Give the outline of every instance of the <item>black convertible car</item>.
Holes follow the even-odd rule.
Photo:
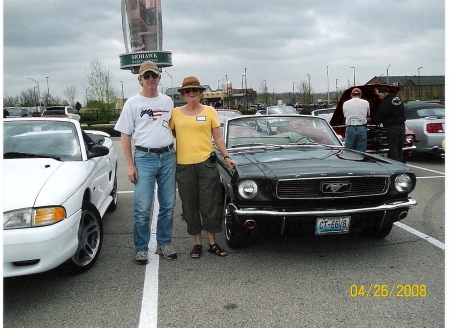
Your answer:
[[[224,215],[227,244],[232,248],[247,246],[250,241],[252,229],[262,226],[274,227],[283,233],[290,229],[305,229],[317,235],[336,234],[344,234],[357,229],[372,237],[383,238],[389,234],[394,222],[406,218],[409,209],[415,205],[417,201],[407,196],[415,188],[416,176],[405,164],[379,156],[345,149],[334,131],[326,121],[319,117],[303,115],[247,115],[229,119],[224,126],[224,136],[229,154],[238,165],[233,169],[228,169],[219,151],[216,150],[224,197]]]

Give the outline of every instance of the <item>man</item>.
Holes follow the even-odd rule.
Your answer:
[[[359,88],[353,88],[351,94],[351,99],[343,103],[343,114],[345,118],[346,125],[345,144],[345,148],[365,152],[367,144],[367,118],[370,113],[370,107],[368,101],[361,99],[362,93]]]
[[[399,161],[403,161],[402,152],[405,133],[405,111],[404,106],[400,98],[391,94],[388,87],[382,86],[375,90],[375,94],[380,98],[381,102],[378,106],[377,112],[370,122],[373,124],[383,124],[383,126],[387,132],[388,154],[388,158]]]
[[[156,234],[157,246],[156,253],[161,254],[167,259],[174,259],[178,257],[171,245],[171,240],[173,225],[173,214],[176,196],[175,172],[176,168],[176,156],[173,144],[174,139],[169,126],[173,105],[172,99],[166,95],[158,93],[157,88],[161,78],[160,72],[156,64],[150,61],[145,61],[140,67],[138,80],[142,88],[140,92],[128,99],[114,129],[121,132],[121,142],[128,167],[127,172],[129,181],[135,185],[134,192],[134,227],[133,232],[136,255],[136,264],[148,264],[148,246],[150,239],[150,218],[156,181],[158,185],[158,191],[159,211],[157,221],[157,230]],[[132,153],[131,138],[134,143],[134,159]]]

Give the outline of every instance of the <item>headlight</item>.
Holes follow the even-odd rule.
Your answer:
[[[62,207],[49,207],[47,208],[42,208],[34,209],[30,208],[7,212],[3,216],[3,229],[5,230],[10,229],[27,228],[39,226],[44,226],[53,224],[58,222],[66,218],[66,210]]]
[[[239,195],[245,199],[251,199],[255,197],[258,193],[258,188],[256,182],[252,180],[244,180],[239,183],[238,188]]]
[[[401,193],[406,192],[410,189],[412,185],[412,181],[410,177],[408,175],[404,174],[400,174],[395,178],[394,185],[396,190]]]

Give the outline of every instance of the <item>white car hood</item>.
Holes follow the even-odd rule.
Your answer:
[[[4,175],[3,192],[3,211],[6,212],[12,210],[36,206],[35,207],[61,204],[80,187],[78,186],[85,181],[87,175],[82,168],[82,161],[69,161],[63,162],[48,158],[23,158],[19,159],[9,159],[3,160]]]

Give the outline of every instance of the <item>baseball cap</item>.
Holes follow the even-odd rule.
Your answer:
[[[360,89],[358,88],[353,88],[351,94],[357,94],[362,95],[362,93]]]
[[[386,93],[384,92],[388,93],[390,92],[388,87],[384,86],[379,86],[381,87],[377,87],[378,92],[381,93]]]
[[[145,62],[141,64],[139,71],[139,75],[143,75],[145,72],[150,71],[156,74],[160,74],[159,68],[158,67],[154,62],[150,61],[145,61]]]

